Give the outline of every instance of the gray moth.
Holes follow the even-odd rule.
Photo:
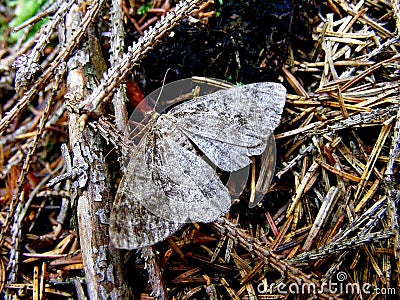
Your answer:
[[[135,152],[130,158],[125,174],[120,183],[110,217],[110,238],[115,247],[123,249],[136,249],[155,244],[167,238],[188,222],[212,222],[227,212],[231,204],[231,198],[228,189],[223,185],[213,167],[202,157],[203,153],[214,165],[227,172],[232,172],[250,165],[251,156],[262,154],[274,130],[279,124],[285,101],[286,90],[281,84],[266,82],[245,85],[222,90],[179,104],[164,114],[155,114],[147,126],[147,131],[140,141]]]

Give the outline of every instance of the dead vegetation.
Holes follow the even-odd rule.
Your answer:
[[[1,240],[0,281],[4,295],[35,299],[70,298],[127,298],[133,294],[143,299],[160,298],[191,299],[309,299],[314,293],[318,299],[389,299],[400,293],[400,247],[398,219],[399,107],[399,57],[398,49],[400,8],[395,1],[329,1],[315,18],[309,20],[314,44],[293,44],[284,66],[278,72],[288,92],[282,123],[275,133],[278,155],[277,168],[270,190],[259,207],[248,209],[247,204],[251,188],[240,197],[228,216],[212,224],[191,224],[153,249],[127,253],[113,249],[108,239],[107,223],[97,213],[104,207],[106,219],[115,191],[116,166],[109,171],[107,156],[110,149],[92,128],[98,128],[122,147],[127,114],[124,97],[137,104],[137,87],[126,79],[146,53],[151,53],[161,38],[185,17],[202,24],[204,31],[210,19],[218,17],[211,1],[182,1],[178,9],[168,2],[154,1],[140,17],[137,12],[144,7],[132,0],[129,5],[95,0],[69,8],[74,1],[63,4],[53,2],[43,9],[53,16],[41,33],[34,38],[13,46],[3,44],[1,63],[2,118],[0,122],[1,219]],[[111,36],[106,47],[91,24],[107,27]],[[125,51],[125,30],[136,32],[140,39]],[[103,115],[115,114],[114,125],[97,119]],[[67,179],[49,186],[49,181],[60,173]],[[64,156],[60,154],[61,143],[69,143],[69,150],[64,146]],[[260,60],[260,68],[269,60]],[[173,10],[165,19],[160,17]]]

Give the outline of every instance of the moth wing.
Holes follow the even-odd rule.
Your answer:
[[[137,249],[153,245],[164,240],[168,237],[172,235],[184,225],[184,224],[166,220],[156,215],[140,204],[136,199],[132,199],[132,195],[125,193],[120,193],[114,204],[110,218],[110,237],[113,244],[116,248],[123,249]]]
[[[280,118],[285,101],[286,90],[281,84],[266,82],[246,85],[225,90],[221,90],[209,95],[202,96],[181,104],[171,109],[167,114],[215,165],[226,171],[235,171],[244,167],[250,163],[249,156],[261,154],[265,149],[269,137],[280,122]]]
[[[113,242],[118,248],[137,248],[156,243],[164,239],[175,232],[183,223],[192,221],[211,222],[229,210],[231,200],[228,190],[222,183],[212,167],[201,158],[185,135],[172,123],[165,118],[161,116],[148,134],[141,141],[138,145],[134,156],[132,156],[128,164],[126,173],[122,179],[119,187],[110,217],[110,231]]]
[[[128,164],[126,173],[121,180],[113,206],[110,217],[110,238],[115,247],[123,249],[136,249],[155,244],[163,240],[178,230],[183,224],[177,222],[173,222],[154,214],[144,206],[142,204],[145,199],[149,201],[158,202],[160,207],[167,203],[165,196],[151,179],[151,174],[145,162],[148,145],[151,140],[149,135],[145,135],[137,147],[137,151]]]
[[[160,116],[157,121],[154,127],[154,146],[152,155],[153,165],[153,179],[162,189],[168,201],[169,211],[164,208],[161,211],[157,205],[149,206],[147,201],[143,201],[143,205],[156,214],[162,216],[167,219],[176,221],[181,223],[193,221],[204,222],[209,222],[213,221],[229,210],[231,203],[231,199],[228,189],[224,186],[214,170],[200,155],[186,135],[173,123],[165,116]]]

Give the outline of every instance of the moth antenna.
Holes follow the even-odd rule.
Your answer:
[[[117,146],[113,145],[112,149],[110,149],[107,153],[104,158],[106,159],[112,152],[116,151]]]
[[[168,68],[165,73],[162,83],[161,89],[156,100],[153,108],[152,111],[149,111],[144,114],[144,119],[141,120],[140,123],[136,122],[134,122],[134,124],[136,127],[129,135],[130,136],[138,136],[142,135],[144,130],[146,129],[146,125],[144,125],[141,123],[149,117],[150,117],[150,119],[154,118],[157,105],[161,96],[162,95],[165,84],[166,78],[167,75],[170,70],[170,68]],[[138,132],[136,132],[134,131],[138,128],[137,127],[141,127]],[[133,121],[128,121],[131,122]]]
[[[128,124],[130,125],[134,125],[135,127],[129,134],[129,138],[133,136],[137,136],[141,134],[146,127],[143,123],[146,117],[145,115],[145,118],[139,122],[136,122],[132,120],[129,120]]]
[[[165,85],[166,77],[168,73],[170,70],[170,68],[168,68],[165,73],[162,83],[162,86],[159,94],[155,102],[155,104],[153,110],[154,112],[156,108],[159,100],[161,96]]]

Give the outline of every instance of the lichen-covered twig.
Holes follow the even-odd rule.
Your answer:
[[[111,22],[110,55],[110,59],[111,66],[118,64],[119,58],[123,56],[125,46],[124,37],[125,39],[124,20],[124,14],[119,0],[112,0],[111,7]],[[129,133],[128,132],[128,126],[127,128],[128,117],[126,107],[126,89],[125,85],[121,84],[117,89],[113,97],[112,103],[113,103],[115,114],[115,122],[116,126],[119,130],[125,134]]]
[[[35,84],[19,99],[17,104],[0,120],[0,134],[2,134],[13,120],[23,111],[37,94],[45,85],[54,74],[55,70],[59,67],[60,63],[65,62],[69,58],[73,51],[80,43],[84,34],[87,32],[87,29],[92,23],[98,14],[105,1],[106,0],[93,0],[91,4],[73,36],[67,42],[49,67],[44,72]]]
[[[386,169],[384,179],[386,195],[387,194],[389,223],[390,229],[393,234],[393,238],[391,239],[391,243],[393,248],[396,265],[395,271],[399,277],[400,275],[400,245],[399,222],[400,224],[398,206],[399,202],[400,194],[398,182],[396,186],[395,173],[395,160],[399,158],[400,148],[400,110],[399,108],[396,118],[394,129],[394,134],[393,139],[391,145],[389,159]],[[400,281],[397,281],[397,291],[400,291]]]
[[[203,2],[203,0],[181,0],[177,5],[174,10],[171,11],[156,24],[145,32],[144,36],[140,37],[138,41],[128,48],[128,52],[118,61],[118,63],[110,68],[104,78],[98,86],[87,99],[78,105],[78,111],[82,111],[86,113],[97,115],[101,115],[104,107],[111,99],[117,88],[126,77],[131,68],[136,65],[143,56],[148,53],[155,44],[173,27],[183,18],[187,16]]]
[[[105,151],[98,135],[88,126],[81,132],[78,120],[81,116],[71,112],[69,118],[70,147],[74,149],[74,160],[79,159],[88,163],[86,182],[74,188],[82,190],[78,195],[76,191],[72,192],[78,197],[77,209],[80,243],[89,299],[127,299],[131,298],[131,292],[124,276],[122,261],[122,253],[111,244],[108,232],[108,220],[111,209],[112,199],[110,180],[110,176],[104,155]],[[94,85],[94,78],[83,70],[94,69],[89,61],[95,61],[99,64],[104,64],[104,58],[97,52],[91,53],[92,49],[86,44],[78,50],[68,63],[68,93],[77,99],[85,99],[90,91],[86,87]],[[77,6],[73,6],[70,10],[66,19],[70,23],[66,25],[65,40],[69,40],[79,25],[80,11]],[[96,38],[94,35],[88,38]]]
[[[29,55],[22,55],[14,62],[12,66],[17,69],[15,79],[15,87],[17,92],[28,87],[28,86],[37,74],[41,69],[39,64],[39,60],[43,54],[46,46],[50,43],[51,35],[57,31],[60,22],[62,22],[64,18],[67,11],[72,4],[76,0],[70,0],[67,2],[62,2],[52,17],[49,23],[46,24],[42,30],[41,34],[34,47]]]
[[[60,68],[55,81],[52,91],[47,100],[47,104],[40,119],[37,131],[30,143],[17,183],[17,188],[11,200],[9,212],[6,217],[1,233],[0,240],[0,244],[2,244],[4,240],[4,235],[9,229],[11,222],[11,218],[15,219],[12,231],[11,242],[13,249],[10,253],[10,264],[7,268],[10,270],[9,277],[10,283],[15,281],[18,269],[19,239],[21,235],[21,225],[28,207],[33,198],[33,193],[26,204],[23,199],[20,198],[23,188],[23,184],[28,173],[31,161],[37,147],[39,138],[42,136],[46,122],[51,111],[52,105],[57,93],[56,92],[61,84],[63,75],[65,71],[65,68]]]
[[[321,288],[321,284],[316,280],[312,279],[302,271],[288,262],[284,261],[280,256],[267,249],[258,241],[244,231],[233,224],[223,217],[217,222],[213,223],[214,227],[222,234],[227,235],[238,243],[248,251],[256,253],[259,257],[263,259],[274,268],[296,282],[301,282],[315,286],[319,291]],[[329,294],[321,293],[317,295],[322,299],[330,299]]]

